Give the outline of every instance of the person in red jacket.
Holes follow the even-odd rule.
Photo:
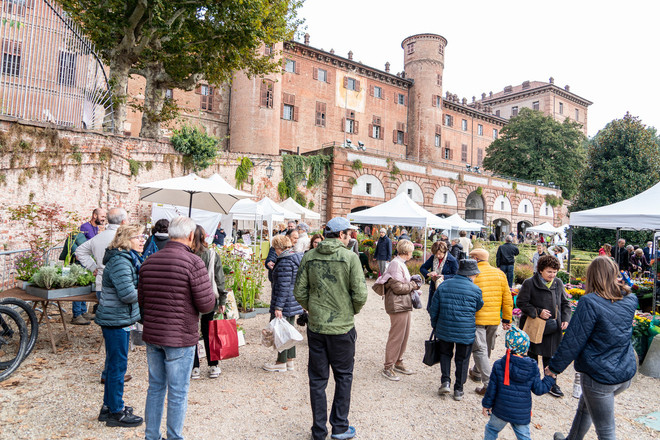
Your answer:
[[[196,225],[189,217],[177,217],[171,221],[168,231],[171,238],[163,249],[146,259],[139,272],[138,299],[143,321],[143,340],[146,344],[149,376],[149,385],[145,408],[146,440],[161,440],[160,427],[166,391],[168,396],[167,439],[181,439],[187,406],[187,397],[195,350],[199,338],[198,315],[211,312],[215,305],[215,297],[205,264],[191,249]]]

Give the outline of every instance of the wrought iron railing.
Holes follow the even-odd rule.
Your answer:
[[[0,71],[0,115],[15,117],[22,120],[49,122],[61,126],[100,130],[104,128],[114,131],[112,115],[112,99],[104,66],[94,51],[94,46],[82,33],[80,29],[59,6],[46,0],[0,0],[0,47],[2,51]]]

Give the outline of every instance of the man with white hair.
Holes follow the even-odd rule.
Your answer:
[[[298,235],[298,239],[293,248],[295,252],[299,253],[303,253],[309,249],[310,243],[310,239],[308,235],[309,227],[306,223],[300,222],[297,226]]]
[[[103,268],[104,270],[103,259],[105,254],[105,250],[113,239],[119,226],[127,222],[127,212],[122,208],[117,207],[109,210],[107,214],[107,218],[108,224],[105,230],[96,235],[76,248],[75,255],[82,266],[91,271],[96,277],[96,289],[97,299],[101,295]],[[71,323],[77,325],[89,325],[91,316],[86,313],[86,304],[82,302],[84,313],[74,313]],[[101,381],[105,381],[105,368]],[[104,210],[103,215],[105,219],[106,215]]]
[[[194,358],[194,351],[199,339],[198,316],[213,311],[215,304],[215,297],[205,264],[191,249],[196,225],[189,217],[177,217],[171,221],[168,230],[170,239],[164,248],[153,254],[142,264],[139,274],[138,289],[138,300],[143,320],[143,340],[147,345],[149,384],[145,408],[146,440],[161,440],[160,428],[166,392],[168,397],[167,439],[181,439],[187,406],[187,398]]]

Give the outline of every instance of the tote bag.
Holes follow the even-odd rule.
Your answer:
[[[545,319],[539,318],[532,318],[527,316],[523,330],[530,338],[530,342],[536,344],[540,344],[542,341],[546,323]]]
[[[210,357],[212,361],[223,360],[233,358],[239,356],[239,349],[236,322],[234,319],[228,320],[213,320],[209,322],[209,345]]]
[[[425,341],[425,352],[423,362],[425,365],[432,366],[440,362],[440,356],[441,352],[439,343],[441,342],[435,337],[435,333],[433,330],[428,340]]]

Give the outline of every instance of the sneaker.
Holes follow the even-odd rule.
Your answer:
[[[550,390],[549,393],[550,394],[555,397],[560,398],[564,396],[564,395],[559,386],[555,384]]]
[[[191,374],[191,379],[200,379],[200,369],[198,368],[193,368]]]
[[[333,439],[337,439],[341,440],[350,439],[354,438],[356,435],[356,431],[355,427],[349,426],[348,430],[345,432],[341,434],[332,434],[331,437]]]
[[[553,438],[553,440],[566,440],[566,437],[562,434],[559,432],[555,432]]]
[[[382,375],[386,378],[392,381],[399,381],[400,377],[395,374],[392,368],[384,368],[381,372]]]
[[[105,405],[103,405],[98,417],[98,421],[102,422],[106,422],[109,418],[110,414],[109,408]],[[125,406],[124,409],[126,412],[133,413],[133,408],[129,406]]]
[[[453,399],[457,401],[461,401],[463,399],[464,393],[463,391],[455,390],[454,389]]]
[[[450,393],[451,391],[450,386],[450,382],[444,382],[438,390],[438,394],[441,395],[445,395]]]
[[[217,378],[221,374],[221,370],[219,366],[211,366],[209,372],[209,378]]]
[[[481,375],[473,371],[474,370],[470,368],[468,372],[468,375],[470,379],[476,382],[481,382]]]
[[[411,375],[415,372],[405,367],[403,363],[398,363],[400,364],[395,364],[393,368],[396,372],[406,375]]]
[[[127,411],[125,407],[124,410],[118,413],[110,413],[106,422],[106,426],[117,427],[135,427],[140,426],[143,422],[143,418],[135,415]]]
[[[87,319],[82,315],[78,315],[72,319],[70,323],[74,325],[90,325],[91,323],[91,321]]]
[[[295,371],[295,362],[292,360],[286,362],[287,371]]]
[[[483,396],[486,394],[487,386],[483,386],[475,389],[475,392],[479,395]]]
[[[287,371],[287,367],[286,363],[275,363],[269,364],[271,363],[266,363],[261,367],[265,370],[271,372],[285,372]]]
[[[86,319],[91,321],[94,320],[95,316],[96,315],[86,312],[81,315]]]

